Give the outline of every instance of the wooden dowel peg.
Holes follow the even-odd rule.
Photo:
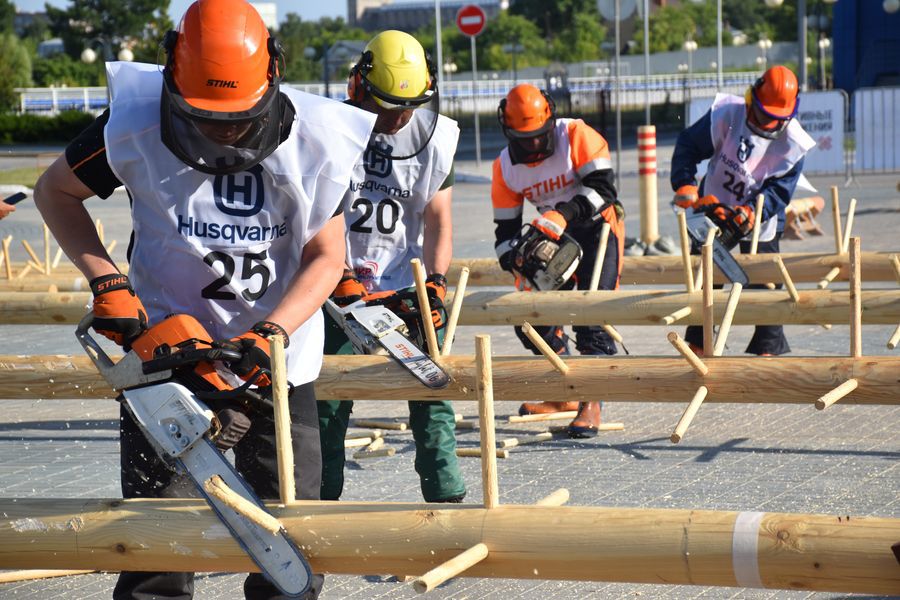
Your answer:
[[[51,265],[52,269],[56,269],[58,266],[63,254],[62,248],[57,248],[57,250]]]
[[[45,273],[50,274],[52,269],[50,239],[50,232],[48,227],[45,222],[43,225],[44,263]]]
[[[535,504],[537,506],[561,506],[567,503],[570,497],[569,489],[563,488],[559,488],[550,494],[538,500]]]
[[[368,438],[375,440],[383,437],[384,432],[378,429],[363,429],[355,431],[347,431],[345,435],[345,439],[349,439]]]
[[[473,420],[464,420],[460,421],[457,421],[455,425],[455,429],[476,429],[478,426],[478,422]]]
[[[463,267],[460,272],[460,275],[456,286],[445,332],[444,342],[441,351],[441,356],[446,356],[450,354],[455,333],[464,298],[470,271],[468,267]]]
[[[291,420],[289,408],[287,369],[284,340],[280,335],[274,335],[269,337],[271,361],[273,398],[277,465],[279,477],[280,503],[287,505],[296,501],[296,486],[294,474],[294,458],[291,434]]]
[[[29,264],[26,264],[24,268],[19,273],[16,277],[18,279],[22,279],[31,272],[32,268],[32,263],[29,262]]]
[[[360,437],[356,438],[345,438],[344,445],[345,449],[348,448],[359,448],[368,446],[374,442],[374,438],[364,437]]]
[[[117,245],[117,239],[113,239],[106,248],[106,252],[111,255]]]
[[[687,228],[685,210],[680,210],[677,215],[679,229],[682,261],[686,291],[689,293],[695,291],[695,287],[692,261],[690,251],[691,247],[691,243]]]
[[[757,254],[759,240],[761,229],[763,207],[765,198],[763,194],[758,194],[756,201],[751,241],[750,254],[754,255]]]
[[[664,325],[670,325],[681,319],[686,317],[690,315],[692,311],[691,307],[685,306],[662,318],[661,321]]]
[[[352,457],[357,460],[364,459],[386,457],[390,457],[396,455],[396,449],[392,447],[383,447],[373,450],[364,449],[353,453]]]
[[[21,243],[33,261],[34,263],[33,267],[42,273],[45,273],[42,263],[31,246],[28,241],[23,239]]]
[[[743,287],[740,282],[732,283],[725,310],[716,340],[714,349],[713,356],[722,356],[730,330]]]
[[[675,332],[668,332],[667,339],[688,362],[695,372],[702,377],[710,371],[705,364],[693,351],[685,341]]]
[[[97,233],[99,239],[101,243],[105,245],[104,238],[104,229],[101,221],[98,217],[95,222],[95,226]]]
[[[569,367],[532,326],[529,322],[523,322],[522,331],[528,338],[538,349],[562,375],[566,375],[569,371]]]
[[[476,340],[475,354],[476,362],[476,393],[478,401],[479,419],[480,447],[483,453],[481,458],[483,495],[484,507],[488,509],[493,508],[499,505],[499,489],[496,460],[496,456],[492,451],[496,449],[494,406],[492,362],[491,353],[491,340],[489,335],[477,335]]]
[[[421,594],[434,589],[443,583],[456,576],[488,557],[488,547],[483,543],[479,543],[429,571],[414,581],[413,586],[416,591]]]
[[[862,357],[862,339],[861,264],[860,237],[853,237],[849,242],[850,276],[849,292],[851,313],[850,318],[850,356],[854,358]],[[848,218],[848,230],[850,224]]]
[[[459,457],[476,457],[485,458],[485,457],[480,447],[469,447],[465,448],[456,448],[456,455]],[[496,450],[492,453],[494,458],[505,459],[509,457],[509,449],[494,449]]]
[[[507,423],[525,423],[558,420],[569,420],[574,419],[577,415],[579,411],[559,411],[561,412],[538,414],[513,415],[508,418]]]
[[[353,422],[354,426],[361,428],[368,428],[389,430],[396,431],[405,431],[409,428],[407,422],[386,421],[382,420],[360,419],[355,419]]]
[[[281,523],[272,515],[241,496],[228,487],[219,475],[214,475],[204,482],[203,487],[208,494],[216,498],[233,510],[273,534],[277,534],[282,527]]]
[[[9,235],[2,240],[2,250],[6,272],[6,279],[12,279],[12,264],[10,259],[9,250],[10,245],[12,240],[12,235]]]
[[[816,400],[815,405],[816,409],[823,410],[835,403],[853,391],[858,387],[858,379],[852,378],[846,381],[822,396]]]
[[[714,346],[714,309],[713,305],[714,281],[713,275],[712,242],[708,239],[708,243],[703,245],[701,252],[703,275],[702,308],[703,308],[703,350],[705,355],[710,356],[713,354]]]
[[[623,338],[621,334],[611,325],[607,323],[603,323],[601,326],[608,335],[615,341],[620,344],[623,343]]]
[[[23,570],[0,572],[0,584],[28,581],[58,577],[97,573],[93,570],[67,570],[45,569],[30,569],[28,570]]]
[[[507,438],[499,441],[498,446],[501,448],[510,448],[519,446],[539,443],[553,439],[553,434],[549,431],[545,431],[536,434],[511,438]]]
[[[682,440],[687,429],[698,412],[701,405],[708,393],[708,388],[705,386],[700,386],[679,420],[674,431],[670,437],[671,443],[678,443]]]
[[[893,334],[890,338],[887,343],[887,348],[892,350],[896,348],[899,343],[900,345],[900,325],[898,325]]]
[[[417,298],[422,317],[422,321],[425,332],[425,336],[429,355],[435,360],[439,360],[440,354],[433,322],[430,317],[431,311],[426,288],[426,280],[425,270],[421,260],[415,258],[410,261],[412,268],[415,283]]]
[[[843,243],[843,239],[838,189],[837,186],[831,186],[832,212],[834,228],[835,244],[835,251],[838,255],[844,253]]]
[[[786,267],[780,255],[776,255],[774,259],[782,278],[782,280],[790,296],[791,300],[795,303],[799,302],[800,296]]]
[[[703,288],[704,280],[704,266],[702,256],[702,246],[701,249],[701,255],[700,260],[695,278],[695,291],[699,291]],[[706,239],[703,246],[711,246],[718,231],[718,228],[713,227],[708,230]]]
[[[370,452],[377,450],[383,447],[385,443],[384,438],[379,437],[374,439],[369,445],[365,447],[365,451]]]
[[[595,291],[598,289],[609,238],[610,228],[609,222],[603,222],[601,229],[598,248],[593,267],[592,272],[589,289],[591,291]]]
[[[891,260],[892,266],[894,270],[895,276],[898,284],[900,284],[900,258],[896,254],[891,256]]]
[[[818,289],[824,289],[839,275],[840,271],[840,267],[833,267],[826,275],[824,278],[819,281],[817,285]]]
[[[847,253],[849,250],[850,241],[852,233],[852,228],[857,202],[857,198],[851,198],[849,206],[843,234],[844,235],[842,243],[842,253]]]

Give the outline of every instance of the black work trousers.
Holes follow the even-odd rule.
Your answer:
[[[120,455],[122,492],[124,498],[172,498],[195,497],[199,495],[193,484],[187,477],[176,474],[158,455],[137,425],[124,403],[120,411]],[[298,499],[319,499],[322,472],[316,403],[314,387],[312,382],[294,388],[289,398],[296,493]],[[278,477],[274,417],[255,414],[252,418],[251,430],[233,447],[236,468],[260,498],[264,500],[279,500]],[[130,572],[122,571],[113,592],[113,600],[191,600],[194,589],[194,574],[187,572]],[[260,573],[250,573],[244,583],[244,596],[250,600],[277,600],[285,597]],[[317,598],[324,580],[323,575],[314,575],[311,590],[303,597],[309,600]]]
[[[791,351],[782,325],[756,325],[753,336],[744,352],[757,355],[781,355]],[[702,326],[693,325],[686,328],[685,341],[701,349],[703,345],[703,330]],[[757,251],[759,254],[780,252],[779,243],[782,233],[778,232],[773,240],[765,242],[759,242]],[[750,254],[750,242],[740,241],[740,249],[742,254]],[[752,284],[747,286],[747,289],[766,289],[766,284]],[[778,283],[776,289],[783,288],[782,284]],[[722,288],[723,286],[717,284],[714,288]]]

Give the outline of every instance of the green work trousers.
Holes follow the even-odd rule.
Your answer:
[[[415,469],[419,475],[422,492],[425,502],[438,502],[461,498],[466,492],[456,454],[455,425],[455,414],[450,401],[409,401],[410,426],[416,446]],[[338,500],[342,494],[344,481],[345,449],[344,442],[353,405],[352,401],[317,401],[323,467],[321,494],[321,500]],[[344,333],[329,315],[325,312],[325,355],[345,355],[354,353],[350,342]]]

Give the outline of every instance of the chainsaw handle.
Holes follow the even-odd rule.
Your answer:
[[[94,316],[93,311],[89,312],[81,319],[76,328],[76,337],[79,342],[99,369],[112,369],[115,365],[103,349],[90,334],[90,330],[94,320]]]

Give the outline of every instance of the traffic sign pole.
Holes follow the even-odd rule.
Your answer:
[[[472,92],[476,150],[476,166],[481,167],[481,154],[480,131],[477,88],[478,84],[476,49],[475,37],[481,33],[486,23],[486,16],[484,12],[479,6],[470,4],[461,7],[457,13],[456,22],[461,33],[470,37],[472,64]]]
[[[470,36],[471,46],[472,66],[473,82],[472,86],[473,94],[473,108],[475,132],[476,154],[476,166],[480,168],[481,164],[481,154],[480,133],[477,89],[478,79],[476,53],[476,47],[475,36]]]

